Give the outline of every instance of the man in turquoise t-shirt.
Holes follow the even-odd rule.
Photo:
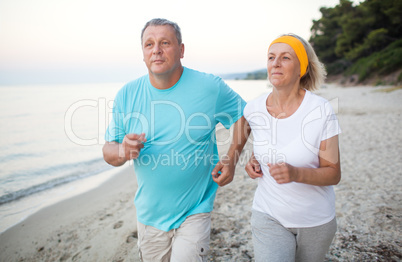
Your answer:
[[[144,60],[148,69],[148,74],[125,85],[117,94],[113,111],[113,118],[106,133],[106,143],[103,149],[105,161],[114,166],[121,166],[128,160],[133,159],[138,185],[135,201],[137,211],[138,239],[139,253],[142,261],[205,261],[209,250],[210,214],[218,185],[223,186],[233,181],[235,167],[249,133],[249,129],[242,115],[245,104],[244,100],[224,83],[222,79],[209,74],[199,72],[182,66],[181,62],[184,52],[184,46],[181,41],[180,28],[174,23],[164,19],[153,19],[145,25],[141,37]],[[232,143],[225,158],[219,162],[215,134],[215,126],[219,123],[228,128],[234,123],[234,130]]]

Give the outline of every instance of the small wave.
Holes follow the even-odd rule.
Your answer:
[[[21,160],[29,158],[41,156],[38,154],[30,154],[18,153],[16,154],[11,154],[0,157],[0,162],[7,162],[11,160],[17,159]],[[0,149],[1,151],[1,147]]]
[[[103,165],[103,159],[94,159],[88,161],[79,163],[71,164],[67,164],[46,168],[41,170],[37,170],[33,172],[37,174],[51,171],[56,172],[61,169],[70,170],[69,174],[62,177],[57,178],[49,180],[45,182],[12,192],[7,193],[1,196],[0,197],[0,205],[26,197],[36,193],[51,189],[55,187],[69,183],[78,180],[99,174],[111,168],[111,167],[107,165]]]

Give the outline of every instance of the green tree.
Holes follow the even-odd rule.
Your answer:
[[[319,20],[313,20],[310,42],[313,46],[320,60],[327,66],[327,70],[329,74],[339,74],[337,73],[356,71],[354,64],[365,67],[357,71],[364,72],[364,77],[359,77],[362,79],[370,74],[375,70],[380,73],[399,69],[401,64],[402,57],[393,57],[389,54],[400,54],[400,44],[390,45],[402,38],[402,0],[367,0],[356,6],[349,0],[340,0],[339,4],[334,7],[320,9],[322,16]],[[387,70],[380,70],[372,63],[366,62],[377,60],[384,56],[384,61],[374,63],[379,64],[387,65]],[[354,70],[347,70],[353,66]]]
[[[342,26],[343,32],[340,38],[338,39],[336,53],[340,56],[344,56],[348,59],[354,61],[357,59],[361,58],[383,49],[396,40],[401,37],[401,27],[400,22],[402,14],[402,2],[394,0],[367,0],[355,8],[355,11],[352,17],[348,16],[344,16],[342,19]],[[342,44],[348,42],[347,46]]]
[[[344,57],[336,52],[339,38],[342,38],[343,32],[342,22],[345,18],[344,17],[355,11],[351,1],[345,0],[341,0],[339,5],[332,8],[328,8],[322,7],[320,10],[322,17],[318,20],[313,20],[313,25],[311,28],[311,37],[309,41],[312,45],[317,55],[323,63],[327,65],[328,72],[334,74],[343,72],[348,67],[349,63]]]

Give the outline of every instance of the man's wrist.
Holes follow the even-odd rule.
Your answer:
[[[220,157],[220,159],[223,163],[228,164],[233,164],[234,166],[236,165],[239,158],[234,153],[230,153],[229,152],[226,154],[222,154]]]

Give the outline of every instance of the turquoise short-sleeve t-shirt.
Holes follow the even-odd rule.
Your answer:
[[[221,78],[208,74],[199,72],[185,67],[179,81],[171,88],[164,90],[156,89],[151,85],[148,74],[125,85],[117,94],[113,111],[113,118],[109,126],[105,137],[108,142],[115,141],[122,142],[126,134],[134,133],[139,134],[144,133],[147,140],[138,158],[133,161],[138,183],[138,188],[135,198],[135,203],[137,211],[137,219],[143,224],[152,226],[165,231],[179,227],[186,217],[194,214],[212,211],[217,185],[211,178],[211,173],[218,160],[218,155],[215,134],[215,126],[219,123],[228,128],[242,116],[245,102],[240,96],[227,86]]]

